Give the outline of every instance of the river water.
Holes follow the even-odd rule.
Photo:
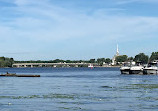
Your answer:
[[[121,75],[119,69],[120,68],[92,68],[94,69],[86,68],[1,68],[0,73],[4,73],[8,72],[10,73],[25,74],[37,74],[42,76],[38,78],[34,78],[6,77],[0,77],[0,111],[60,111],[116,111],[114,110],[121,111],[157,111],[158,107],[158,76],[152,75]]]

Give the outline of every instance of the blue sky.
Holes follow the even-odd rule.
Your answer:
[[[158,0],[0,0],[0,56],[12,57],[16,60],[50,60],[59,58],[60,59],[69,59],[74,60],[85,59],[98,58],[102,57],[107,58],[112,58],[116,51],[116,45],[119,44],[120,54],[126,54],[129,56],[134,56],[139,53],[142,52],[149,55],[154,51],[158,51],[158,7]]]

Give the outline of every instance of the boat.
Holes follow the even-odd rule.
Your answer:
[[[124,65],[120,68],[121,74],[143,74],[143,71],[144,67],[141,62],[137,62],[136,64],[132,62],[126,62],[128,63],[124,63]]]
[[[120,68],[121,74],[130,74],[130,64],[129,63],[126,63]]]
[[[130,69],[129,75],[130,74],[143,74],[143,68],[145,67],[141,66],[132,66]]]
[[[157,76],[158,72],[158,60],[156,60],[152,62],[147,65],[148,66],[144,68],[143,71],[143,72],[145,75],[150,74],[156,74]]]
[[[89,64],[88,67],[90,68],[94,68],[93,64]]]
[[[129,75],[130,74],[141,74],[142,76],[144,67],[141,62],[137,62],[136,65],[130,67]]]

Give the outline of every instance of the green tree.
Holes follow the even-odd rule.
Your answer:
[[[149,57],[143,53],[139,53],[139,54],[135,56],[134,61],[137,62],[142,62],[144,64],[148,63],[148,61]]]
[[[109,64],[113,61],[109,58],[106,58],[105,61],[105,63]]]
[[[132,57],[128,57],[127,61],[128,60],[129,61],[133,61],[134,58]]]
[[[105,58],[98,58],[97,61],[98,64],[102,66],[105,61]]]
[[[66,63],[72,63],[73,62],[74,64],[74,61],[66,60]]]
[[[150,61],[157,60],[158,60],[158,52],[152,52],[151,56],[150,57]]]
[[[14,64],[14,59],[12,58],[0,57],[0,67],[12,67],[13,62]]]
[[[0,61],[5,61],[5,57],[0,57]]]
[[[51,62],[56,63],[64,62],[65,61],[58,59],[56,59]]]
[[[95,59],[90,59],[89,62],[91,63],[95,63]]]
[[[117,56],[116,59],[117,64],[119,62],[123,62],[127,61],[127,57],[129,56],[126,55],[119,55],[121,56]]]

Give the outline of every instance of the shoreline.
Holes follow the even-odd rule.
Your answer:
[[[122,66],[94,66],[92,67],[0,67],[1,68],[9,69],[14,68],[120,68]]]

